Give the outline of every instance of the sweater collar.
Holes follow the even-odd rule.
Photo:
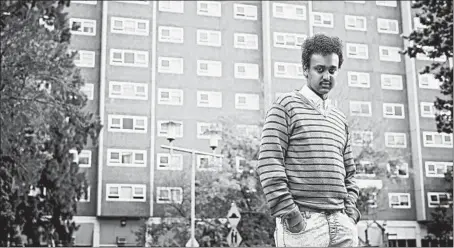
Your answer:
[[[300,91],[300,93],[314,104],[318,108],[322,109],[326,109],[329,104],[330,106],[331,101],[328,97],[324,100],[321,98],[316,94],[306,85],[304,85]]]

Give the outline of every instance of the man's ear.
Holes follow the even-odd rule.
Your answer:
[[[303,68],[303,73],[304,77],[306,77],[307,79],[308,75],[308,69],[307,68]]]

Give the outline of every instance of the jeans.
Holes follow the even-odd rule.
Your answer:
[[[352,219],[347,216],[343,211],[325,212],[314,212],[302,211],[303,221],[304,228],[299,233],[293,233],[288,230],[287,223],[280,218],[276,218],[276,227],[274,235],[276,247],[358,247],[358,235],[357,226]]]

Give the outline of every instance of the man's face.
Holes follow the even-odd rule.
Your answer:
[[[324,56],[320,54],[313,54],[310,59],[310,63],[308,68],[305,68],[304,72],[307,79],[307,83],[308,87],[312,89],[316,94],[325,99],[330,90],[334,88],[338,71],[339,58],[337,54],[332,53],[328,55]]]

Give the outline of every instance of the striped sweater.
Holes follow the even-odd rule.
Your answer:
[[[259,164],[257,168],[263,190],[271,210],[272,216],[279,217],[297,208],[302,211],[309,210],[316,211],[345,209],[347,214],[358,222],[360,214],[356,206],[359,190],[355,180],[356,168],[354,164],[346,118],[342,112],[332,105],[329,105],[324,117],[311,101],[302,95],[298,90],[288,93],[282,94],[273,104],[267,114],[262,134],[259,155]]]

